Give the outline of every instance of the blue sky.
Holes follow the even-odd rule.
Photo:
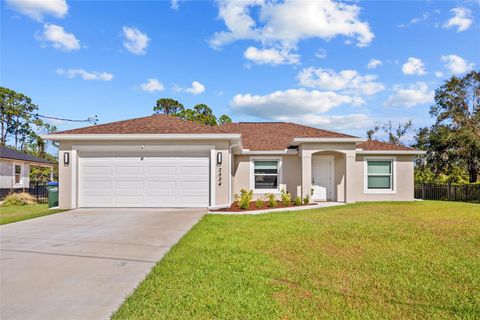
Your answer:
[[[149,115],[156,100],[162,97],[173,97],[188,107],[201,103],[209,105],[217,115],[228,114],[236,121],[290,121],[363,136],[375,121],[403,121],[411,119],[417,128],[433,122],[428,113],[434,90],[453,74],[461,75],[480,66],[480,1],[349,1],[345,2],[323,1],[202,1],[122,1],[6,0],[1,3],[1,85],[29,95],[39,106],[42,114],[77,119],[98,115],[99,123]],[[58,129],[68,129],[80,125],[56,121]]]

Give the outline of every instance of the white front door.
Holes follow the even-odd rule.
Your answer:
[[[79,207],[205,207],[209,205],[209,157],[136,156],[132,155],[101,155],[89,155],[80,158],[79,175]]]
[[[312,186],[313,190],[312,199],[314,201],[334,201],[333,184],[333,177],[334,161],[333,157],[329,156],[319,156],[313,157],[312,164]]]

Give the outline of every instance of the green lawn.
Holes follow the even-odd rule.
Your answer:
[[[55,210],[49,210],[47,204],[38,204],[34,205],[30,205],[10,207],[0,207],[0,225],[6,224],[19,221],[39,217],[64,211],[66,210],[53,209]]]
[[[159,263],[113,316],[113,319],[371,319],[405,319],[409,318],[438,319],[452,318],[475,319],[480,318],[480,206],[476,204],[428,201],[411,203],[365,203],[308,211],[245,216],[208,215],[204,217]]]

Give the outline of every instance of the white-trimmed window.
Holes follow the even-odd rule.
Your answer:
[[[251,189],[257,192],[265,193],[270,192],[277,192],[280,190],[281,178],[281,159],[275,158],[251,158]]]
[[[383,158],[369,157],[365,159],[365,193],[391,193],[395,191],[395,158]]]
[[[20,164],[15,164],[13,165],[14,177],[14,184],[17,185],[22,184],[22,165]]]

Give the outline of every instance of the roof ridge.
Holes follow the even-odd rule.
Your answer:
[[[215,132],[222,133],[229,133],[222,129],[217,126],[212,126],[206,125],[183,119],[173,115],[161,114],[155,114],[146,116],[128,119],[116,121],[113,121],[101,124],[88,126],[56,132],[53,134],[68,134],[73,132],[71,131],[81,131],[87,129],[87,130],[91,128],[99,129],[113,125],[117,125],[122,126],[122,125],[141,120],[151,118],[153,119],[158,118],[168,119],[168,121],[180,123],[185,123],[189,125],[189,126],[193,126],[197,128],[207,128]]]
[[[143,119],[155,116],[157,116],[160,114],[155,114],[153,115],[140,117],[122,120],[115,121],[111,121],[106,123],[91,125],[77,128],[59,131],[52,134],[60,134],[74,130],[80,130],[94,127],[97,128],[102,127],[106,125],[109,125],[113,123],[120,123],[135,120]]]
[[[355,136],[343,133],[337,131],[329,130],[321,128],[314,127],[301,124],[290,122],[284,122],[286,123],[300,127],[317,130],[325,132],[333,133],[358,138]]]

